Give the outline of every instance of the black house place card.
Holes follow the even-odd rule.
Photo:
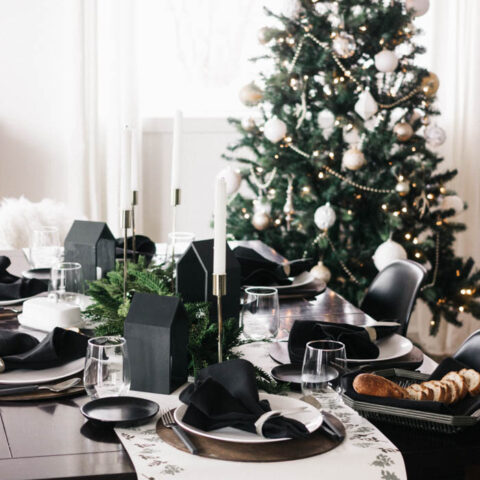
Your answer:
[[[212,318],[216,318],[217,314],[217,308],[216,297],[213,296],[212,291],[213,257],[213,240],[194,241],[177,263],[176,288],[177,291],[185,302],[211,302],[211,308],[210,312]],[[229,318],[233,317],[238,319],[240,310],[241,278],[241,274],[240,265],[233,252],[227,244],[226,255],[226,270],[227,292],[226,296],[222,297],[224,318]]]
[[[66,262],[77,262],[81,264],[85,280],[96,280],[115,268],[115,239],[106,223],[102,222],[86,221],[75,220],[64,242],[65,250],[64,257]]]
[[[131,389],[154,393],[169,394],[187,381],[188,371],[188,320],[186,311],[180,299],[176,297],[145,293],[135,293],[124,325],[124,336],[126,340],[131,371]]]

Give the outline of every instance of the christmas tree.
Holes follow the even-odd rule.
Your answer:
[[[329,281],[329,287],[357,305],[375,275],[391,261],[404,258],[415,260],[427,267],[428,275],[420,295],[431,309],[430,331],[435,334],[442,319],[460,326],[459,312],[468,312],[480,319],[479,288],[480,273],[474,270],[473,260],[459,258],[454,251],[455,234],[466,228],[454,218],[467,206],[447,185],[457,172],[442,168],[442,159],[434,150],[445,141],[445,132],[433,122],[436,115],[435,96],[440,83],[437,75],[415,65],[415,56],[425,51],[416,41],[415,17],[428,11],[429,0],[349,0],[327,1],[301,0],[292,16],[267,11],[278,23],[279,27],[264,27],[259,33],[259,42],[265,45],[266,55],[259,58],[272,62],[272,68],[240,91],[240,99],[253,109],[253,118],[229,119],[242,135],[224,157],[246,166],[239,172],[228,167],[224,172],[230,192],[228,231],[236,239],[260,239],[290,259],[309,257],[321,262],[313,269],[317,276]],[[252,195],[235,193],[242,179],[247,182]]]

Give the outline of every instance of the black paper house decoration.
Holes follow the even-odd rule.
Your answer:
[[[107,273],[115,268],[115,239],[106,223],[102,222],[86,221],[75,220],[64,242],[65,250],[64,257],[66,262],[77,262],[81,264],[85,280],[95,280],[100,276],[104,277]]]
[[[156,294],[144,293],[135,293],[125,323],[124,330],[131,370],[131,389],[154,393],[169,394],[187,381],[188,371],[188,320],[186,311],[180,299],[172,296],[160,296]]]
[[[217,311],[216,297],[212,295],[213,251],[213,240],[194,241],[177,263],[176,288],[177,291],[185,302],[211,302],[211,317],[216,319]],[[240,265],[234,254],[227,244],[226,254],[227,290],[226,296],[222,297],[222,302],[224,318],[239,317],[240,308],[241,276]]]

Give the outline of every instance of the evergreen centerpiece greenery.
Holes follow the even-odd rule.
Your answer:
[[[278,22],[279,27],[264,27],[259,33],[259,40],[269,51],[260,59],[270,61],[273,67],[256,81],[242,88],[240,98],[245,104],[255,108],[253,118],[230,119],[242,136],[224,157],[249,166],[240,172],[252,191],[251,196],[237,195],[229,202],[228,231],[237,239],[260,239],[288,258],[311,257],[323,261],[321,268],[326,278],[331,273],[330,287],[357,305],[375,275],[391,260],[408,257],[427,266],[428,276],[420,296],[431,308],[430,330],[433,335],[437,332],[442,319],[459,326],[459,313],[468,312],[480,319],[479,289],[480,273],[475,271],[472,259],[463,260],[454,254],[455,235],[466,228],[454,218],[465,208],[464,202],[446,185],[456,174],[456,170],[442,170],[442,159],[434,150],[445,141],[445,132],[431,120],[438,112],[434,103],[439,81],[435,74],[414,64],[415,56],[425,50],[416,43],[415,17],[425,13],[429,3],[421,0],[394,0],[390,1],[354,0],[321,1],[300,0],[291,16],[267,13]],[[233,177],[234,189],[238,188],[239,178]]]

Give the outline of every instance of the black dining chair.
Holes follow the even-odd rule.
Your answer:
[[[399,260],[393,262],[376,275],[369,288],[360,306],[361,310],[378,321],[395,321],[401,324],[398,331],[402,335],[406,335],[410,318],[418,292],[427,272],[423,266],[416,262],[409,260]]]
[[[462,344],[453,356],[453,358],[478,371],[480,371],[480,330],[477,330],[470,335]]]

